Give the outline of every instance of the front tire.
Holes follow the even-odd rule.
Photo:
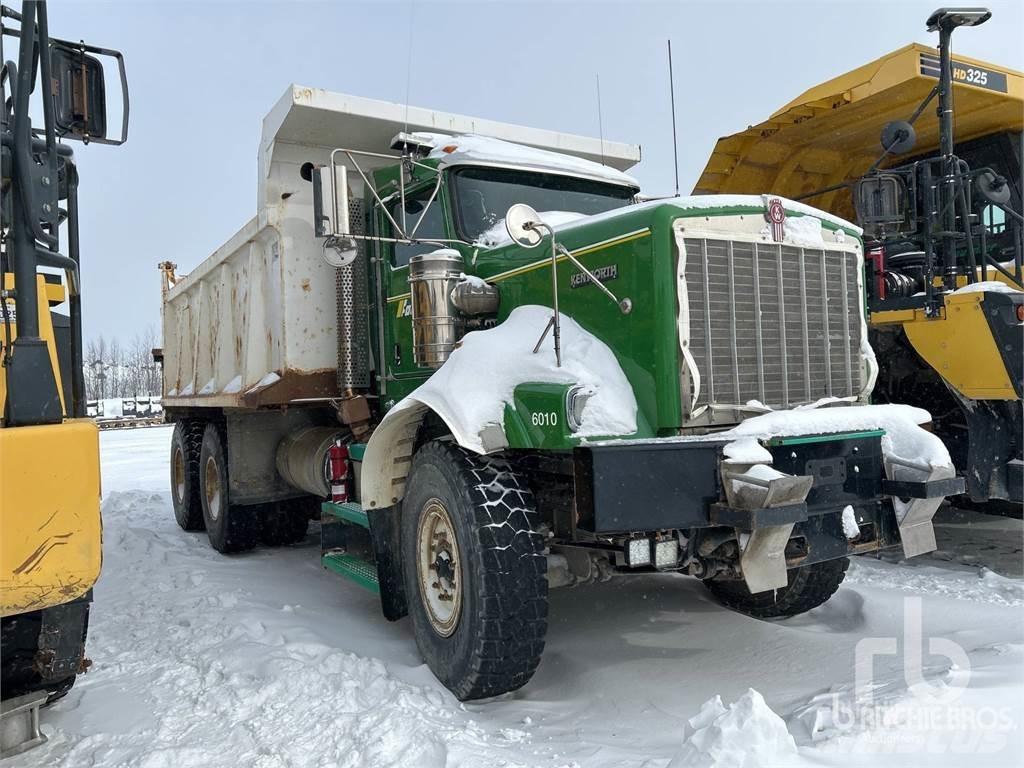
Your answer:
[[[211,423],[206,426],[202,440],[199,463],[199,473],[202,507],[205,525],[211,546],[219,552],[226,554],[245,551],[255,546],[259,535],[259,521],[256,508],[230,505],[227,464],[221,433],[216,424]]]
[[[172,504],[176,521],[183,530],[192,532],[204,530],[205,524],[200,491],[199,466],[201,448],[204,432],[204,425],[202,421],[184,420],[175,423],[171,444],[170,471],[170,481]]]
[[[547,626],[547,598],[546,559],[541,535],[537,532],[538,518],[531,491],[504,460],[476,456],[451,443],[436,441],[425,444],[415,455],[402,508],[402,559],[409,609],[420,654],[439,680],[462,701],[494,696],[520,688],[532,677],[542,654]]]
[[[764,619],[790,617],[803,613],[824,604],[837,590],[844,579],[849,565],[849,558],[844,557],[788,570],[788,585],[779,589],[752,594],[742,580],[710,580],[703,582],[718,601],[728,608],[755,618]]]

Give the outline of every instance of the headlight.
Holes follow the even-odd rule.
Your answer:
[[[679,557],[678,552],[678,543],[675,538],[668,538],[655,541],[654,545],[655,555],[655,567],[661,569],[677,567]]]
[[[581,427],[583,411],[587,402],[594,393],[592,389],[578,385],[570,388],[567,393],[566,398],[566,422],[570,431],[574,433],[578,431]]]
[[[635,538],[627,541],[625,547],[626,563],[628,567],[633,568],[647,566],[651,564],[651,544],[649,538]]]

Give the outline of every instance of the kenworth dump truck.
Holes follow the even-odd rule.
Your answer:
[[[909,557],[935,548],[931,517],[944,496],[961,488],[942,443],[920,427],[929,414],[907,407],[866,405],[876,371],[866,336],[860,229],[838,218],[781,198],[729,195],[636,202],[639,184],[623,172],[639,160],[639,148],[292,86],[266,118],[259,148],[258,216],[184,278],[163,263],[163,408],[173,423],[170,481],[176,520],[186,530],[204,529],[220,552],[301,540],[312,517],[319,521],[322,565],[378,592],[386,619],[410,616],[421,655],[440,680],[462,700],[493,696],[525,685],[539,663],[547,626],[549,588],[605,579],[616,572],[677,572],[699,577],[725,605],[758,617],[790,616],[822,604],[841,584],[850,555],[901,546]]]
[[[2,183],[0,203],[0,526],[0,758],[45,741],[38,728],[39,706],[65,694],[88,664],[85,648],[90,602],[101,564],[100,474],[98,428],[86,415],[81,321],[78,173],[68,138],[95,144],[121,144],[127,136],[128,104],[122,57],[115,51],[49,37],[46,4],[25,1],[20,12],[0,5],[0,104],[2,148]],[[121,80],[121,135],[108,137],[104,61],[117,65]],[[3,57],[4,44],[14,38],[18,42],[17,62]],[[38,104],[42,119],[33,125],[32,104]]]
[[[939,50],[914,43],[808,90],[760,124],[719,140],[694,191],[701,194],[768,192],[805,201],[837,215],[855,219],[864,229],[870,273],[868,281],[870,337],[881,367],[874,400],[926,406],[934,416],[934,431],[946,442],[973,502],[1010,501],[1019,513],[1024,496],[1024,316],[1022,170],[1024,147],[1024,73],[951,53],[952,30],[988,21],[986,9],[940,9],[927,20],[928,30],[939,32]]]

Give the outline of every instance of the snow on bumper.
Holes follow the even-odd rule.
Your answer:
[[[957,479],[943,443],[919,425],[931,419],[927,412],[902,406],[854,406],[774,412],[750,419],[726,432],[696,437],[667,438],[651,441],[603,441],[577,450],[577,489],[584,487],[579,524],[595,532],[730,527],[742,533],[741,572],[752,592],[785,586],[787,568],[902,544],[908,557],[935,549],[932,517],[946,495],[962,492],[963,480]],[[805,541],[804,554],[796,557],[789,549],[794,540]]]

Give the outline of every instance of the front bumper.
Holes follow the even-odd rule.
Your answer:
[[[881,446],[881,431],[837,435],[778,438],[763,443],[772,456],[772,467],[783,474],[808,480],[805,497],[754,507],[729,503],[725,486],[729,473],[723,454],[727,439],[628,441],[579,447],[574,452],[575,507],[569,535],[575,539],[678,530],[697,542],[725,527],[744,535],[743,573],[753,587],[776,583],[787,568],[904,545],[909,556],[936,548],[930,519],[943,497],[963,491],[962,478],[895,479],[893,467],[887,467]],[[860,532],[854,537],[843,527],[844,508],[851,507]],[[753,576],[770,559],[772,575]],[[903,497],[895,505],[893,496]]]

